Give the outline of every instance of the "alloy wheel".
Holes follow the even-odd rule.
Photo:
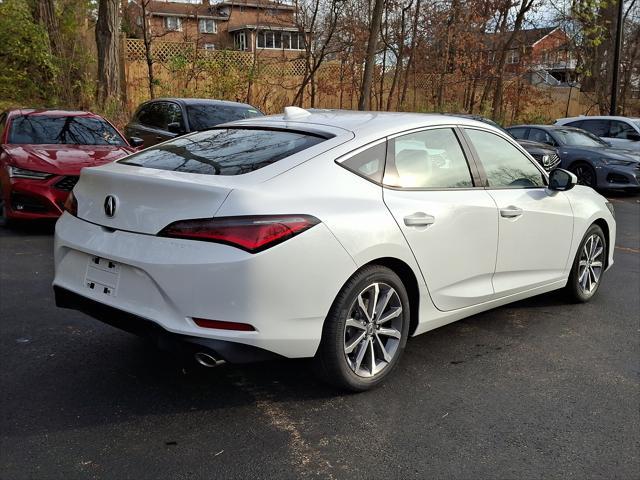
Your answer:
[[[361,377],[372,377],[380,373],[391,364],[394,358],[398,353],[402,335],[404,318],[401,300],[395,289],[386,283],[373,283],[360,292],[350,309],[345,325],[344,338],[344,352],[350,369],[357,375]]]
[[[587,186],[592,187],[595,185],[595,178],[594,173],[590,167],[585,165],[580,165],[574,168],[574,172],[578,180],[578,184]]]
[[[603,260],[604,246],[601,237],[596,234],[592,234],[585,242],[581,251],[578,267],[578,284],[583,293],[587,295],[591,295],[597,287],[600,280],[603,268]]]

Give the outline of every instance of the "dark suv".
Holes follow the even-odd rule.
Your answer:
[[[140,105],[130,121],[125,127],[125,133],[127,137],[138,137],[143,139],[145,148],[166,140],[191,132],[205,130],[222,123],[264,115],[256,108],[247,104],[226,101],[190,98],[162,98],[148,101]]]

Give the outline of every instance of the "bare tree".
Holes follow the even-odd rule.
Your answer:
[[[121,87],[120,80],[119,43],[120,19],[118,0],[99,0],[98,7],[98,16],[95,29],[98,61],[97,94],[97,102],[103,109],[108,99],[119,99]]]
[[[384,0],[375,0],[373,11],[370,24],[369,31],[362,84],[358,105],[358,110],[365,110],[370,108],[370,100],[371,88],[373,81],[373,75],[375,64],[375,57],[378,44],[381,23],[384,4]]]
[[[305,88],[313,82],[315,75],[327,56],[337,52],[339,47],[333,40],[342,14],[343,2],[339,0],[330,0],[326,3],[321,0],[315,0],[309,5],[300,7],[298,17],[298,25],[301,34],[309,39],[305,42],[305,69],[302,80],[294,97],[293,103],[302,106]],[[312,95],[311,107],[315,106],[315,96]]]

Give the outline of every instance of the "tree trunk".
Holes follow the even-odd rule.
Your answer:
[[[99,106],[104,108],[106,103],[109,99],[119,99],[121,86],[120,81],[119,40],[120,21],[118,0],[99,0],[98,9],[98,17],[95,28],[98,62],[97,91],[97,101]]]
[[[383,9],[384,4],[384,0],[375,0],[369,33],[365,61],[365,66],[363,76],[362,87],[358,104],[358,110],[363,110],[370,109],[370,96],[373,79],[373,75],[375,60],[375,55],[377,47]]]
[[[401,95],[399,100],[397,109],[401,110],[405,102],[408,85],[409,73],[414,62],[415,52],[418,47],[417,32],[421,0],[417,0],[416,7],[413,20],[411,40],[412,43],[405,71],[404,81]]]

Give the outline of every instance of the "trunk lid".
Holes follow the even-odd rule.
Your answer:
[[[233,188],[233,182],[224,182],[228,177],[217,177],[166,171],[122,165],[115,163],[101,167],[83,169],[80,180],[73,190],[78,202],[78,217],[93,223],[115,229],[148,234],[156,234],[170,223],[178,220],[213,217]],[[106,205],[108,197],[113,198],[115,208],[112,216],[108,215]]]

